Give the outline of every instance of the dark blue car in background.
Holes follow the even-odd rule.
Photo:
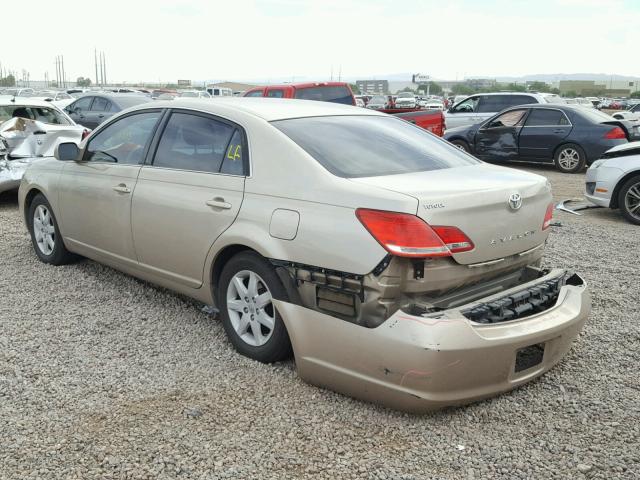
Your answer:
[[[479,124],[449,129],[445,132],[444,138],[453,144],[483,160],[494,161],[508,161],[515,160],[531,162],[548,163],[553,162],[558,170],[569,173],[579,172],[596,160],[607,150],[617,145],[640,138],[640,131],[624,120],[617,120],[606,114],[593,109],[572,105],[552,104],[554,105],[532,104],[508,108]]]

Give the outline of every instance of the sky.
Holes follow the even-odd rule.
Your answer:
[[[31,79],[55,78],[55,56],[63,55],[68,79],[87,76],[95,80],[94,49],[105,52],[109,82],[174,82],[178,79],[260,81],[275,79],[328,79],[331,75],[352,78],[371,78],[388,73],[409,72],[426,74],[436,79],[518,76],[540,73],[601,73],[640,76],[640,0],[307,0],[241,0],[223,1],[201,0],[112,0],[93,7],[94,2],[29,0],[28,15],[21,6],[9,22],[3,22],[4,46],[0,50],[0,66],[17,72],[28,71]]]

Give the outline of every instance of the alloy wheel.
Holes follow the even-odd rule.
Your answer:
[[[36,243],[40,251],[45,255],[51,255],[55,247],[56,235],[52,216],[47,207],[47,206],[41,204],[37,206],[34,212],[33,223],[33,231]]]
[[[558,158],[558,161],[561,167],[567,170],[571,170],[575,168],[579,164],[580,160],[580,155],[575,149],[571,148],[566,148],[561,151]]]
[[[635,218],[640,219],[640,181],[633,185],[628,189],[624,199],[626,209],[629,213],[629,214]]]
[[[254,272],[247,270],[242,270],[235,274],[229,283],[227,290],[227,310],[231,325],[238,336],[246,343],[252,346],[262,346],[268,341],[273,332],[275,324],[275,309],[272,302],[272,294],[262,278]]]

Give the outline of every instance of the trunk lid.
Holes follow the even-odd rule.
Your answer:
[[[542,225],[547,207],[552,201],[550,186],[544,177],[516,170],[485,164],[471,166],[397,175],[351,179],[355,181],[412,196],[418,200],[417,215],[431,225],[442,225],[459,227],[473,242],[475,247],[472,251],[453,254],[453,258],[460,264],[470,264],[495,260],[518,254],[536,247],[544,242],[549,230],[542,231]],[[520,195],[522,201],[519,209],[510,207],[510,197],[514,194]]]

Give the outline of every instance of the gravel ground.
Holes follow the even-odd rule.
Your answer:
[[[202,306],[88,260],[66,267],[49,267],[37,261],[18,213],[15,194],[0,194],[0,479],[138,479],[291,478],[439,479],[496,478],[638,478],[640,474],[640,316],[638,262],[640,229],[624,222],[617,211],[592,210],[579,217],[556,213],[563,226],[554,228],[546,254],[546,265],[572,268],[584,275],[591,287],[594,312],[566,360],[544,377],[510,393],[463,408],[452,409],[425,416],[411,416],[364,403],[305,384],[297,378],[293,362],[268,366],[253,362],[233,352],[219,322],[201,311]],[[527,168],[551,179],[558,198],[580,197],[584,175],[563,175],[545,168]]]

